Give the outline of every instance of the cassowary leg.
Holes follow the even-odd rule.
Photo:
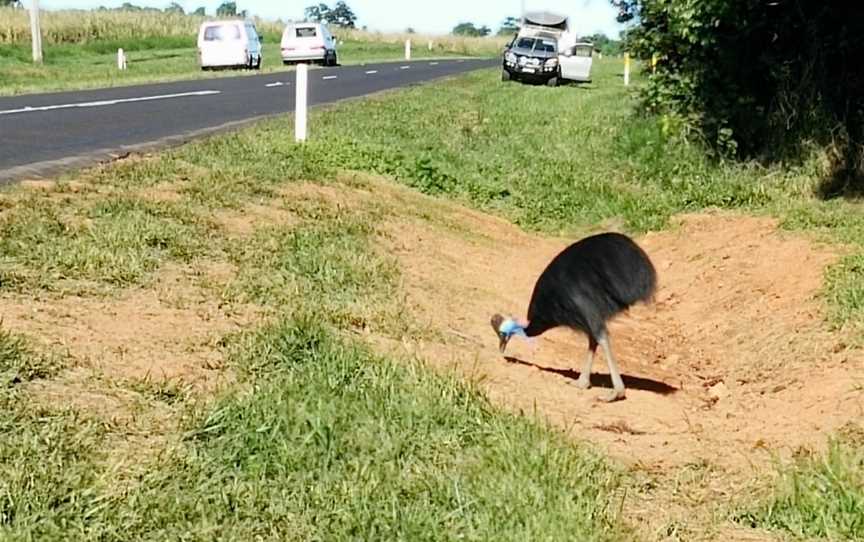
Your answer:
[[[590,378],[593,361],[598,344],[593,337],[589,337],[589,346],[585,361],[584,362],[579,377],[576,382],[576,386],[580,389],[589,389],[591,386]]]
[[[603,349],[608,365],[613,386],[613,390],[607,394],[600,397],[600,400],[604,402],[611,402],[625,398],[625,387],[615,359],[612,353],[607,334],[605,334],[599,338],[599,342]]]

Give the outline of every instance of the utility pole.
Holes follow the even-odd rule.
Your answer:
[[[30,0],[30,15],[32,44],[32,50],[33,62],[39,64],[43,63],[41,27],[39,17],[39,9],[38,0]]]

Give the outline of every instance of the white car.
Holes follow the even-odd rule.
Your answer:
[[[209,21],[201,24],[198,35],[198,58],[200,66],[203,70],[222,67],[241,67],[253,69],[259,69],[262,62],[262,50],[261,39],[253,23],[249,21],[239,20],[224,20],[222,21]]]
[[[284,64],[299,62],[316,62],[328,66],[333,66],[337,65],[336,37],[331,34],[325,25],[318,23],[290,23],[285,27],[281,40],[281,56]]]

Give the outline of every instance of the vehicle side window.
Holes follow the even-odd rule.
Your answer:
[[[575,46],[573,52],[574,56],[583,57],[592,57],[592,48],[584,46]]]

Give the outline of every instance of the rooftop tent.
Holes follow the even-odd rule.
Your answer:
[[[523,24],[538,26],[543,26],[558,30],[564,31],[568,30],[568,17],[563,15],[553,13],[543,11],[545,12],[527,12],[523,17]]]

